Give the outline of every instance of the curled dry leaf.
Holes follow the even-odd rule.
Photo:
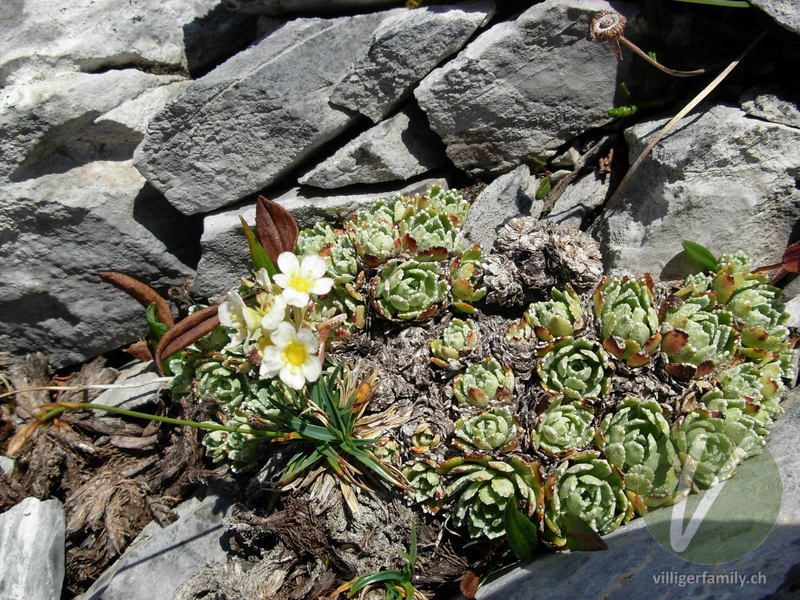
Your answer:
[[[119,289],[125,292],[140,303],[146,308],[151,304],[155,303],[157,307],[157,312],[159,320],[170,327],[174,326],[174,322],[169,305],[165,299],[152,288],[146,284],[132,277],[119,272],[109,271],[101,271],[96,274]]]
[[[151,347],[146,340],[139,340],[122,350],[134,358],[145,362],[153,360],[153,356]]]
[[[216,304],[190,315],[176,324],[163,335],[156,349],[154,356],[157,368],[162,375],[164,374],[163,359],[187,347],[214,329],[219,323],[218,309],[220,305]]]
[[[298,224],[290,212],[276,203],[267,199],[259,195],[256,205],[256,236],[272,262],[277,262],[278,255],[285,251],[293,252],[295,248],[299,234]]]

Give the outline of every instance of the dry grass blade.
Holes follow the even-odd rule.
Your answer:
[[[630,180],[655,147],[674,127],[678,123],[715,89],[746,56],[764,36],[767,32],[762,32],[741,54],[738,58],[733,61],[698,94],[677,114],[666,124],[658,134],[646,147],[635,160],[607,203],[605,209],[610,210],[615,206]]]
[[[119,272],[109,271],[101,271],[96,274],[119,289],[125,292],[140,303],[146,308],[152,303],[156,303],[158,317],[161,322],[171,327],[175,324],[174,323],[170,307],[166,300],[152,288],[144,283],[132,277]]]
[[[256,205],[256,234],[259,241],[272,261],[277,262],[278,255],[285,251],[294,251],[299,234],[299,229],[296,221],[291,213],[276,203],[259,195]]]
[[[155,351],[155,362],[160,373],[164,375],[163,359],[187,347],[214,329],[219,323],[218,310],[220,306],[215,304],[190,315],[176,324],[163,335]]]

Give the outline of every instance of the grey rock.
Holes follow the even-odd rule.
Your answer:
[[[50,173],[58,173],[95,160],[123,160],[131,158],[135,147],[143,138],[148,121],[183,84],[181,77],[152,75],[133,69],[107,71],[101,74],[67,73],[45,80],[7,86],[0,91],[0,138],[4,139],[0,167],[0,177],[7,177],[12,181],[20,181]]]
[[[487,251],[492,248],[499,232],[504,225],[513,218],[530,215],[537,218],[541,210],[541,201],[535,201],[537,183],[536,178],[531,175],[528,167],[523,165],[510,172],[497,178],[480,193],[472,205],[463,227],[465,238],[470,243],[478,243]]]
[[[119,375],[114,383],[116,385],[135,386],[137,387],[114,388],[104,391],[94,401],[95,403],[130,410],[139,410],[145,406],[156,403],[159,391],[165,388],[165,382],[159,380],[160,376],[153,362],[134,361],[122,367],[119,371]],[[98,410],[93,412],[98,416],[105,416],[109,414]]]
[[[548,215],[539,219],[544,222],[553,222],[580,228],[585,217],[602,205],[607,197],[610,185],[610,177],[601,178],[593,172],[571,183],[556,201]]]
[[[418,110],[408,109],[369,129],[338,150],[330,157],[298,179],[298,183],[326,189],[338,188],[360,183],[369,184],[409,179],[444,165],[447,161],[441,141],[427,126],[424,116]]]
[[[129,161],[117,162],[93,162],[60,174],[49,175],[3,187],[4,202],[0,208],[0,321],[0,347],[15,354],[44,350],[56,368],[79,362],[135,340],[146,328],[142,307],[123,292],[101,281],[94,273],[100,270],[113,270],[123,272],[151,285],[165,294],[168,285],[179,285],[193,277],[201,225],[200,220],[183,217],[146,183]]]
[[[0,86],[12,81],[31,80],[63,70],[90,72],[133,65],[147,65],[176,70],[200,70],[250,42],[255,30],[254,18],[229,12],[219,5],[219,0],[107,0],[103,2],[71,2],[67,0],[9,0],[0,7]]]
[[[473,175],[504,172],[517,165],[522,157],[531,153],[544,157],[552,156],[557,148],[579,133],[610,121],[606,111],[613,106],[617,82],[631,61],[619,61],[606,45],[587,39],[589,22],[596,11],[612,8],[605,0],[548,0],[530,7],[515,20],[498,24],[483,33],[452,60],[429,74],[414,92],[433,129],[446,142],[448,155],[456,166]],[[614,7],[627,15],[632,11],[616,1]]]
[[[786,324],[790,327],[800,328],[800,296],[797,296],[785,303],[785,311],[789,314],[789,318]]]
[[[62,502],[54,499],[43,501],[29,496],[0,516],[0,597],[4,600],[52,600],[60,597],[65,570],[65,518]]]
[[[795,0],[750,0],[750,4],[759,8],[771,16],[778,23],[793,33],[800,34],[800,7]]]
[[[745,94],[741,100],[741,107],[748,115],[775,123],[782,124],[797,128],[800,128],[800,109],[796,103],[791,101],[780,98],[774,94],[768,93],[761,93],[754,91]]]
[[[13,471],[15,465],[15,461],[11,458],[4,456],[0,455],[0,470],[3,474],[8,475]]]
[[[222,496],[210,495],[201,501],[195,498],[181,504],[174,510],[179,516],[178,520],[164,528],[153,522],[147,525],[119,559],[107,569],[83,595],[83,600],[150,600],[154,598],[172,598],[175,591],[182,583],[209,562],[225,561],[226,553],[221,544],[221,539],[225,532],[223,521],[231,506],[230,500]]]
[[[246,242],[242,232],[239,216],[243,216],[251,225],[255,219],[255,203],[251,202],[206,216],[204,222],[204,229],[201,241],[202,251],[194,292],[200,295],[209,297],[225,293],[236,285],[242,276],[246,274],[250,259]],[[447,188],[447,182],[441,179],[427,179],[403,186],[389,187],[370,192],[357,191],[320,193],[315,190],[295,188],[274,200],[292,213],[301,228],[308,227],[321,220],[340,222],[358,211],[372,206],[377,199],[390,197],[396,194],[407,194],[422,193],[436,183]]]
[[[734,107],[705,105],[682,121],[656,148],[631,181],[616,206],[602,214],[591,228],[601,242],[607,274],[636,274],[647,272],[662,279],[680,278],[699,268],[682,253],[681,241],[686,239],[702,243],[716,255],[740,251],[748,253],[755,266],[777,263],[800,216],[800,194],[795,185],[797,167],[794,158],[800,139],[800,130],[747,117],[745,113]],[[634,159],[666,121],[641,122],[626,131],[630,158]]]
[[[209,211],[232,203],[267,186],[347,128],[357,117],[353,113],[335,108],[329,102],[330,91],[359,54],[364,51],[375,29],[397,10],[333,19],[296,19],[227,61],[205,76],[194,81],[168,103],[164,110],[151,122],[148,133],[136,151],[135,164],[151,184],[161,191],[176,208],[186,215]]]
[[[313,11],[328,12],[339,10],[350,10],[354,9],[365,10],[371,10],[401,3],[397,0],[269,0],[223,0],[223,4],[230,10],[255,14],[278,15],[289,13]]]
[[[494,2],[487,0],[472,0],[450,6],[437,6],[402,12],[384,22],[375,32],[368,49],[352,66],[341,82],[337,84],[331,94],[331,101],[364,114],[377,123],[405,98],[419,81],[444,60],[460,50],[478,28],[482,27],[494,14]]]
[[[646,528],[644,519],[638,519],[604,537],[610,549],[605,552],[578,552],[543,555],[532,562],[516,568],[481,588],[477,595],[479,600],[591,600],[598,598],[610,600],[638,600],[642,598],[658,598],[662,600],[681,600],[687,598],[702,598],[708,600],[762,600],[771,596],[796,570],[800,532],[800,457],[796,449],[797,432],[800,428],[800,395],[796,389],[784,404],[787,410],[771,430],[767,447],[779,469],[782,488],[782,502],[775,527],[761,545],[745,556],[733,562],[718,564],[698,564],[679,558],[661,547]],[[757,580],[745,583],[721,580],[709,583],[709,576],[730,577],[734,570],[741,577],[757,576]],[[692,575],[698,580],[680,586],[677,580],[670,583],[658,583],[658,577],[686,577]],[[736,544],[736,538],[718,540],[723,544]],[[752,476],[752,472],[738,472],[734,477]],[[576,580],[590,582],[576,587]]]

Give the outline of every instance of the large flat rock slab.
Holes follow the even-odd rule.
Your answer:
[[[186,71],[204,68],[247,44],[255,33],[255,23],[252,18],[228,11],[221,6],[218,0],[105,0],[101,2],[76,2],[68,0],[13,0],[3,2],[0,8],[0,86],[14,80],[29,80],[60,71],[98,72],[105,69],[139,65]]]
[[[769,15],[782,26],[796,34],[800,34],[800,7],[795,0],[750,0],[750,4],[759,8]]]
[[[589,22],[596,11],[612,9],[605,0],[547,0],[531,7],[514,20],[495,25],[480,35],[452,60],[429,74],[414,92],[433,129],[446,142],[448,155],[456,166],[472,175],[503,173],[518,165],[525,155],[550,156],[562,144],[587,129],[609,122],[608,109],[613,107],[617,84],[630,61],[619,62],[607,45],[588,39]],[[614,2],[614,9],[630,13],[621,3]]]
[[[606,536],[609,551],[589,553],[574,552],[545,555],[511,571],[480,589],[478,600],[639,600],[643,598],[657,598],[661,600],[682,600],[686,598],[701,598],[705,600],[757,600],[794,598],[800,561],[800,460],[796,442],[800,426],[800,395],[796,389],[785,403],[786,412],[773,427],[767,446],[779,471],[782,501],[776,524],[762,544],[749,553],[735,560],[718,564],[702,564],[687,561],[661,547],[647,528],[644,519],[638,519]],[[751,477],[753,485],[765,485],[757,473],[744,473],[744,464],[731,482],[740,477]],[[738,542],[735,538],[708,540],[712,544],[734,545]],[[746,501],[756,502],[763,489]]]
[[[65,569],[65,532],[66,524],[62,502],[54,499],[43,501],[33,497],[28,497],[0,516],[0,600],[51,600],[60,598]]]
[[[225,293],[236,285],[245,274],[250,262],[248,247],[241,228],[240,215],[251,225],[255,220],[255,202],[250,202],[205,216],[203,235],[201,240],[202,250],[194,291],[201,296],[212,296]],[[379,198],[388,198],[396,194],[405,194],[423,193],[435,184],[448,188],[446,180],[434,178],[367,191],[339,190],[324,193],[307,188],[295,188],[273,199],[292,213],[301,228],[309,227],[319,220],[338,222],[345,220],[358,211],[371,207]]]
[[[175,207],[186,215],[205,212],[233,203],[267,186],[350,126],[357,117],[353,112],[334,107],[329,101],[331,91],[358,56],[365,52],[374,31],[385,19],[405,9],[330,19],[295,19],[191,84],[169,102],[151,123],[148,133],[136,151],[136,166],[154,187],[160,190]]]
[[[779,262],[800,216],[800,192],[796,186],[797,169],[796,154],[800,139],[800,129],[749,117],[736,107],[704,105],[695,113],[688,116],[658,145],[630,182],[616,206],[604,212],[591,228],[601,242],[606,272],[610,274],[636,274],[646,272],[663,279],[676,279],[699,268],[682,253],[681,240],[688,239],[705,245],[716,255],[744,250],[757,266]],[[666,123],[665,119],[640,123],[625,131],[631,162]]]
[[[60,173],[2,186],[4,201],[0,208],[0,323],[0,347],[14,354],[45,351],[56,368],[79,362],[132,342],[146,330],[143,308],[123,292],[102,281],[94,272],[110,270],[123,272],[151,285],[165,295],[169,285],[180,285],[193,278],[201,221],[182,216],[149,186],[129,161],[94,162]]]

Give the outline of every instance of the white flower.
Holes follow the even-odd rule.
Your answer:
[[[321,363],[317,356],[318,344],[317,338],[309,329],[303,328],[298,330],[290,323],[285,321],[280,323],[270,337],[273,345],[269,346],[264,349],[260,371],[260,375],[266,378],[278,375],[283,383],[297,390],[302,389],[306,381],[313,382],[319,378],[321,371]]]
[[[262,304],[261,308],[263,313],[260,323],[262,329],[267,332],[275,330],[285,317],[287,302],[282,296],[276,295],[269,295]]]
[[[262,317],[257,311],[247,306],[241,296],[235,291],[230,291],[227,296],[227,300],[220,304],[218,311],[220,322],[223,326],[234,330],[234,334],[229,337],[231,337],[230,346],[236,346],[260,334]]]
[[[255,281],[262,289],[267,291],[271,291],[271,283],[269,274],[265,268],[260,268],[255,274]]]
[[[282,294],[288,304],[292,306],[303,308],[307,305],[310,299],[309,294],[323,295],[329,292],[333,284],[333,278],[324,277],[327,269],[327,262],[320,255],[309,255],[304,257],[301,264],[296,255],[290,252],[283,252],[278,257],[277,262],[281,273],[274,275],[273,279],[275,283],[283,289]]]

